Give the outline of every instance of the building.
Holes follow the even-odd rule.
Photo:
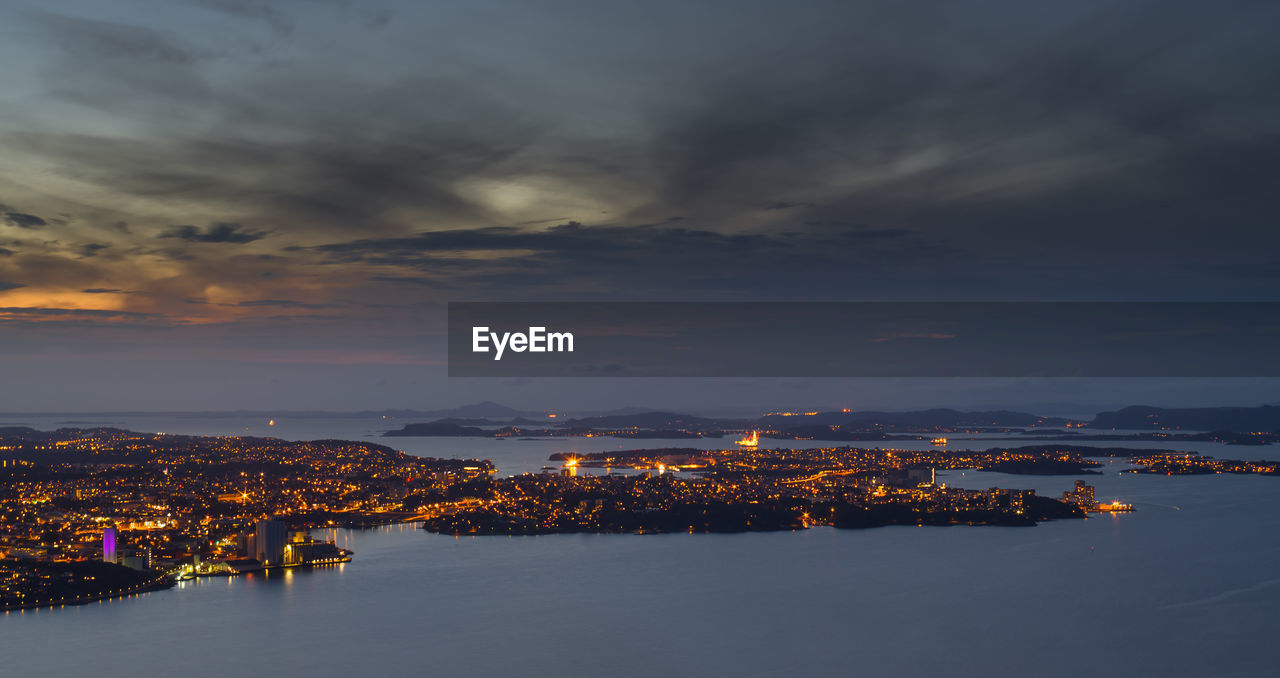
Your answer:
[[[256,555],[256,533],[252,531],[240,533],[237,537],[237,553],[246,558],[253,559]]]
[[[331,542],[318,541],[309,537],[303,540],[293,541],[286,546],[286,559],[289,564],[304,565],[328,564],[346,561],[348,553]]]
[[[254,536],[255,558],[265,566],[275,566],[285,564],[285,548],[288,542],[288,532],[286,524],[274,519],[263,519],[256,523]]]
[[[144,548],[133,548],[120,550],[118,553],[119,558],[118,563],[133,570],[146,571],[153,569],[152,556],[150,548],[142,547]]]
[[[118,529],[114,527],[109,527],[104,529],[103,534],[103,556],[102,558],[104,562],[114,563],[118,562],[118,556],[119,534]]]
[[[899,488],[912,488],[932,486],[936,484],[936,476],[933,467],[927,468],[898,468],[888,469],[883,473],[882,483],[889,486]]]
[[[1098,503],[1095,498],[1095,488],[1087,484],[1082,480],[1076,480],[1072,491],[1062,493],[1063,501],[1075,504],[1086,511],[1097,511]]]
[[[989,508],[1000,510],[1010,510],[1020,513],[1025,510],[1030,496],[1034,495],[1034,490],[991,488],[988,491]]]

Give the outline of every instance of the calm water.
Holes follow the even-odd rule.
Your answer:
[[[1275,676],[1280,670],[1270,646],[1280,629],[1280,479],[1230,476],[1170,477],[1118,475],[1119,461],[1093,481],[1101,498],[1120,498],[1138,505],[1136,514],[1047,523],[1034,528],[911,528],[732,535],[566,535],[510,538],[451,538],[406,527],[331,533],[357,557],[344,567],[279,575],[203,580],[131,599],[63,609],[11,613],[0,618],[1,676],[124,676],[155,669],[192,675],[624,675],[777,676],[820,675]],[[559,442],[388,439],[397,447],[421,454],[493,456],[505,472],[543,463],[544,454],[569,448]],[[964,487],[1031,487],[1051,496],[1067,488],[1073,478],[950,472],[941,481]],[[315,422],[303,437],[361,437],[380,431],[376,425]],[[1275,456],[1273,447],[1203,450],[1223,456]],[[210,419],[206,429],[127,425],[176,432],[231,433]],[[581,451],[605,449],[619,442],[605,440]]]

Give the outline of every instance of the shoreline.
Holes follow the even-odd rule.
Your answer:
[[[54,601],[49,601],[0,606],[0,610],[5,613],[35,609],[64,607],[68,605],[81,605],[124,598],[144,592],[166,590],[175,586],[177,582],[170,573],[165,573],[160,576],[135,587],[68,599],[64,598]]]

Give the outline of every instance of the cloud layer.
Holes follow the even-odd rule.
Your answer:
[[[570,1],[426,7],[410,2],[257,2],[95,3],[66,1],[0,9],[7,86],[0,88],[0,317],[13,347],[60,326],[77,328],[86,353],[122,331],[145,343],[176,327],[224,346],[261,346],[265,337],[289,337],[328,352],[359,325],[371,350],[411,351],[419,332],[440,324],[440,303],[455,299],[1268,299],[1280,288],[1275,177],[1280,176],[1280,8],[1267,3],[1019,3],[811,2],[792,6],[752,1],[628,6]]]

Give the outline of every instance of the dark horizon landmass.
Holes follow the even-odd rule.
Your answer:
[[[572,418],[542,418],[539,422],[519,416],[508,423],[487,418],[469,419],[450,417],[426,423],[410,423],[384,433],[386,437],[409,436],[435,436],[450,437],[596,435],[619,437],[662,437],[719,436],[746,429],[760,429],[763,437],[788,439],[847,440],[919,440],[924,438],[907,433],[1016,433],[1024,435],[1068,435],[1080,440],[1104,440],[1141,439],[1144,433],[1112,434],[1097,432],[1102,430],[1149,431],[1149,439],[1216,440],[1238,444],[1267,444],[1280,428],[1280,407],[1265,405],[1252,408],[1230,407],[1182,409],[1133,406],[1114,411],[1101,412],[1088,421],[1043,416],[1013,411],[965,412],[943,408],[903,412],[849,411],[773,413],[761,417],[736,419],[712,418],[659,411]]]
[[[442,422],[467,426],[500,425],[509,423],[574,426],[665,428],[759,425],[783,425],[803,419],[805,425],[849,425],[974,427],[989,426],[1016,427],[1058,427],[1069,424],[1082,428],[1135,430],[1160,428],[1244,432],[1280,430],[1280,405],[1265,404],[1254,407],[1231,406],[1179,408],[1134,405],[1114,410],[1099,411],[1090,418],[1053,416],[1008,410],[984,411],[964,411],[951,408],[888,410],[796,410],[788,414],[774,413],[760,416],[714,417],[632,406],[597,412],[559,409],[537,411],[513,408],[491,401],[486,401],[437,410],[387,409],[348,411],[305,410],[128,411],[0,412],[0,417],[151,416],[228,418],[241,417],[351,418],[376,417],[395,419],[436,417]],[[548,418],[548,412],[559,413],[555,419]]]

